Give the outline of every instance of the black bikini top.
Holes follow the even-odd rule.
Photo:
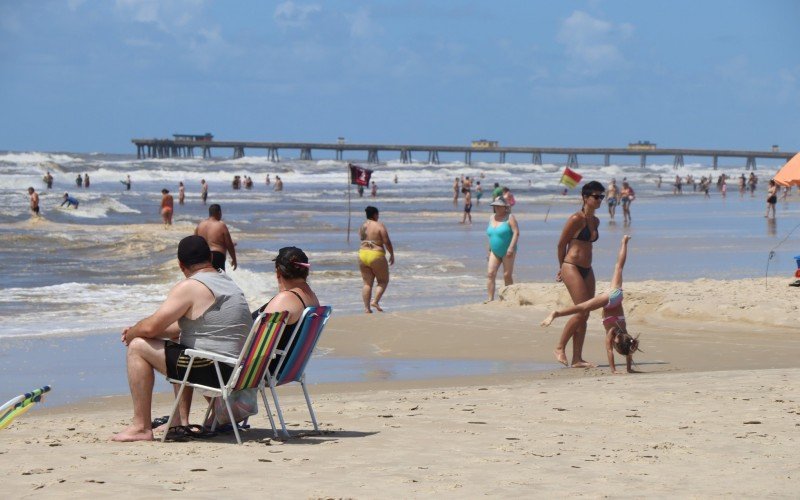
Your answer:
[[[591,237],[591,231],[587,221],[585,227],[572,239],[589,242],[596,242],[599,238],[599,227],[593,239]]]

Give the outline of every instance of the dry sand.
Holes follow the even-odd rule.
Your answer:
[[[129,422],[131,407],[127,397],[104,398],[81,405],[28,412],[0,434],[0,458],[5,478],[4,491],[16,498],[29,496],[72,497],[79,495],[158,497],[175,492],[201,497],[238,496],[393,498],[438,496],[561,497],[566,495],[649,497],[796,497],[800,476],[797,451],[800,432],[800,393],[798,359],[800,339],[794,326],[799,290],[785,286],[788,280],[771,280],[766,291],[763,280],[720,281],[700,280],[692,283],[648,282],[626,284],[625,304],[630,330],[641,333],[643,352],[634,356],[644,374],[615,376],[605,367],[585,370],[565,369],[432,380],[322,384],[310,387],[323,434],[311,435],[307,412],[298,388],[285,388],[283,402],[293,439],[274,441],[263,412],[252,419],[244,446],[235,446],[232,436],[181,443],[110,444],[108,437]],[[567,299],[561,284],[524,284],[503,289],[499,303],[445,309],[332,318],[320,346],[335,356],[553,362],[551,351],[565,319],[545,330],[537,325],[548,310]],[[599,317],[592,316],[584,357],[595,362],[605,362]],[[160,396],[155,406],[158,415],[166,413],[169,401]]]

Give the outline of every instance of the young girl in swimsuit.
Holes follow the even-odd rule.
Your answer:
[[[595,180],[585,184],[582,188],[583,205],[581,210],[570,216],[563,229],[557,248],[560,268],[556,277],[556,281],[564,281],[574,305],[591,299],[595,293],[595,278],[591,267],[592,259],[592,246],[599,236],[599,220],[594,213],[600,206],[604,197],[605,186]],[[573,339],[573,354],[571,366],[584,368],[595,366],[582,359],[582,349],[587,327],[588,314],[579,313],[573,316],[566,324],[554,351],[557,360],[564,365],[568,365],[565,349],[568,342]]]
[[[638,350],[638,339],[631,336],[627,331],[623,307],[622,273],[627,254],[627,247],[630,236],[625,234],[622,240],[611,284],[611,288],[591,299],[568,308],[553,311],[542,321],[541,326],[549,326],[555,318],[576,314],[583,314],[588,316],[589,312],[598,309],[603,308],[603,325],[606,330],[605,344],[610,368],[612,373],[617,374],[621,373],[616,370],[613,351],[615,350],[622,355],[626,356],[627,373],[636,373],[632,368],[632,354]]]

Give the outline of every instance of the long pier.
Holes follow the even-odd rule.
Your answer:
[[[421,155],[430,164],[439,164],[439,153],[460,153],[464,155],[464,162],[471,165],[474,154],[497,154],[499,164],[506,163],[508,155],[527,155],[533,164],[541,165],[543,155],[555,155],[566,157],[565,165],[574,168],[579,166],[578,157],[582,155],[603,156],[605,166],[610,165],[611,156],[639,157],[640,167],[646,167],[647,157],[660,156],[672,157],[674,168],[683,167],[685,156],[710,158],[713,168],[717,169],[719,158],[742,158],[746,170],[756,170],[757,159],[789,159],[795,154],[790,152],[766,151],[667,148],[640,149],[626,148],[516,147],[484,147],[432,145],[352,144],[340,143],[255,142],[243,141],[188,140],[162,139],[131,139],[137,149],[137,158],[193,158],[197,149],[204,158],[212,158],[212,149],[230,149],[234,159],[244,157],[246,149],[265,150],[269,161],[280,162],[280,150],[298,151],[299,160],[313,160],[313,151],[334,151],[336,160],[343,161],[345,152],[366,152],[366,162],[374,164],[380,163],[379,154],[395,152],[402,163],[412,163],[412,155]]]

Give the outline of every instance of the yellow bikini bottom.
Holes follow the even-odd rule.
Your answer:
[[[364,248],[360,248],[358,253],[359,259],[365,266],[371,266],[374,261],[380,258],[385,258],[385,252],[381,250],[377,250]]]

